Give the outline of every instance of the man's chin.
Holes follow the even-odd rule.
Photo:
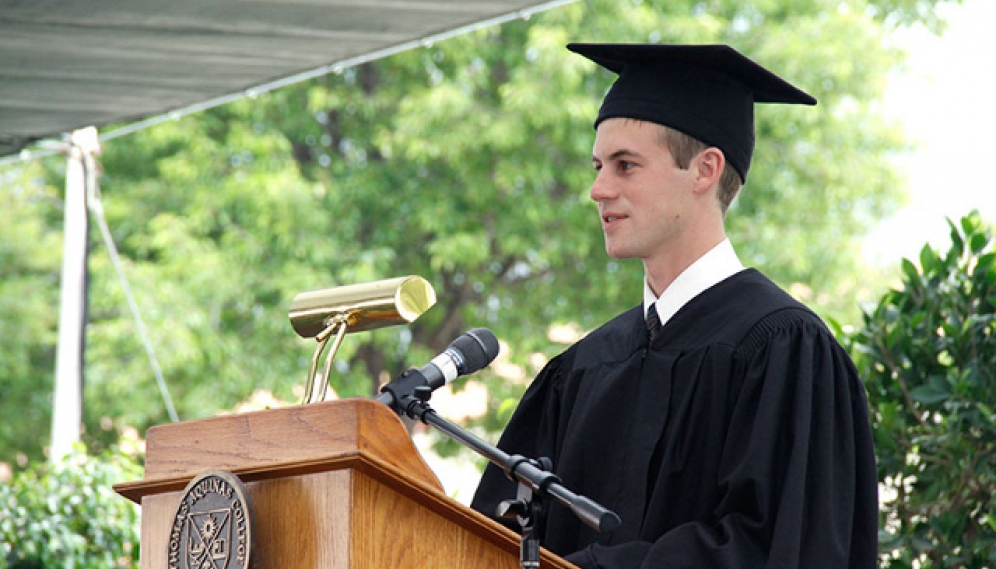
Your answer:
[[[636,256],[630,251],[622,247],[618,246],[614,247],[607,243],[605,248],[606,252],[611,258],[619,260],[635,258]]]

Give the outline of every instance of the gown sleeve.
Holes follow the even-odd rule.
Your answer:
[[[686,521],[656,535],[641,535],[641,539],[613,545],[593,544],[564,557],[585,569],[774,568],[813,569],[831,567],[873,569],[876,563],[877,481],[864,391],[852,362],[823,324],[804,311],[786,310],[763,319],[733,353],[735,374],[739,375],[724,442],[708,452],[720,452],[715,500],[708,518]],[[647,516],[666,511],[668,504],[649,504]],[[653,527],[653,520],[644,520],[643,527]]]
[[[560,408],[560,388],[566,360],[570,358],[571,350],[552,359],[536,377],[527,388],[500,439],[497,446],[528,458],[554,457],[558,443],[556,435]],[[517,531],[520,529],[516,521],[496,518],[494,513],[502,500],[516,498],[517,483],[506,476],[502,469],[490,462],[486,467],[471,503],[472,508]]]

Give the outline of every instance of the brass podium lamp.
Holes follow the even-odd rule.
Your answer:
[[[354,332],[367,331],[389,326],[411,323],[436,303],[435,291],[429,282],[418,276],[406,276],[366,283],[298,293],[292,301],[289,312],[290,321],[297,334],[306,338],[315,338],[318,344],[311,362],[305,396],[303,403],[312,403],[324,400],[326,393],[333,360],[345,334]],[[321,356],[334,334],[334,339],[322,373],[316,380],[316,373]]]

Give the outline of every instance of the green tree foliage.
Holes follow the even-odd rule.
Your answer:
[[[36,457],[51,418],[52,382],[59,301],[59,274],[61,258],[61,225],[58,225],[61,206],[57,191],[46,185],[36,163],[0,170],[0,461],[11,461],[20,450]]]
[[[466,328],[488,325],[508,346],[508,356],[531,377],[537,362],[562,348],[546,335],[551,324],[590,329],[639,300],[641,266],[607,258],[589,189],[593,116],[613,76],[563,48],[570,41],[730,42],[811,92],[821,101],[817,108],[761,107],[757,119],[758,143],[749,182],[730,214],[730,233],[745,263],[757,266],[824,312],[845,320],[864,275],[856,264],[859,241],[873,221],[902,201],[901,180],[886,158],[904,143],[873,107],[897,58],[884,41],[890,22],[917,19],[922,0],[777,0],[643,1],[589,0],[389,58],[148,129],[105,144],[101,181],[104,209],[181,419],[209,416],[263,387],[284,400],[299,400],[314,342],[293,336],[286,310],[295,293],[414,273],[430,280],[440,302],[414,325],[347,337],[337,357],[333,385],[341,396],[369,395],[376,384],[433,355]],[[85,422],[90,443],[112,443],[121,423],[141,428],[169,420],[105,247],[94,242],[85,373]],[[23,317],[33,326],[18,347],[0,346],[2,361],[22,362],[22,372],[0,375],[0,415],[21,417],[31,408],[34,441],[0,439],[0,461],[21,450],[38,459],[47,433],[55,322],[37,306]],[[18,231],[34,226],[41,242],[59,234],[61,162],[52,159],[44,202],[9,214]],[[57,266],[49,262],[32,283],[17,269],[2,302],[13,306],[40,289],[39,305],[56,294]],[[491,385],[495,408],[519,394],[524,385],[480,374]],[[15,267],[26,266],[41,244],[17,244]],[[497,429],[508,415],[489,415],[485,428]],[[26,185],[3,184],[4,199]]]
[[[983,226],[977,212],[951,225],[952,246],[944,255],[924,246],[918,267],[906,259],[902,264],[902,286],[886,294],[864,318],[864,328],[851,336],[850,349],[868,388],[884,502],[881,544],[884,555],[882,567],[932,569],[962,567],[989,567],[996,563],[996,381],[996,255],[992,231]]]
[[[119,452],[110,452],[97,456],[88,456],[81,450],[56,465],[41,463],[16,474],[10,483],[0,483],[0,569],[43,569],[47,568],[106,569],[117,567],[137,568],[139,552],[139,508],[113,492],[112,484],[141,478],[141,469],[133,459]]]

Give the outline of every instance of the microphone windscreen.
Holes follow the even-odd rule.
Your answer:
[[[458,337],[451,346],[463,356],[465,369],[461,370],[461,374],[470,374],[482,369],[495,359],[500,350],[498,341],[494,334],[486,328],[475,328]]]

